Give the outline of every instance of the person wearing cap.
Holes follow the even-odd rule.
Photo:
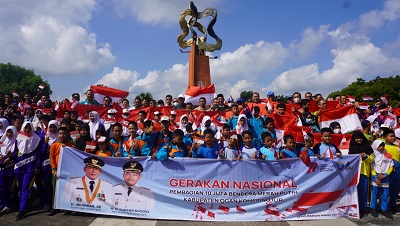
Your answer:
[[[116,122],[116,110],[114,109],[109,109],[107,112],[107,116],[104,120],[103,126],[104,125],[106,131],[109,131]]]
[[[129,136],[128,126],[129,122],[129,120],[128,120],[130,116],[129,109],[125,108],[122,111],[122,119],[118,122],[123,126],[122,135],[123,136]]]
[[[153,125],[155,129],[155,131],[160,131],[162,127],[160,120],[162,115],[162,112],[156,111],[154,113],[154,117],[152,121],[153,123]]]
[[[229,110],[229,106],[225,104],[225,102],[224,95],[222,94],[218,94],[217,97],[217,103],[212,106],[212,110],[220,112],[225,112],[223,111]]]
[[[170,121],[170,125],[169,128],[172,132],[176,129],[180,127],[179,126],[177,122],[176,123],[176,118],[177,114],[176,111],[171,111],[169,117]]]
[[[80,95],[77,93],[73,93],[72,96],[72,101],[70,102],[74,103],[76,100],[79,104],[80,99]]]
[[[398,128],[394,130],[396,139],[396,143],[399,144],[400,144],[400,128]]]
[[[108,140],[105,136],[101,136],[96,142],[97,144],[95,149],[97,157],[98,156],[107,157],[111,157],[112,155],[112,151],[109,149]]]
[[[112,184],[106,181],[99,178],[102,172],[102,168],[104,165],[104,161],[97,157],[88,157],[83,160],[85,165],[83,169],[85,173],[85,175],[81,177],[73,177],[69,179],[65,186],[63,198],[66,202],[71,203],[71,209],[77,206],[95,210],[99,210],[97,207],[100,206],[100,211],[102,209],[106,210],[111,205],[112,199]]]
[[[238,146],[238,138],[236,133],[231,132],[229,135],[228,144],[226,147],[222,147],[220,150],[219,157],[219,159],[223,159],[234,160],[238,159],[239,155]]]
[[[179,94],[177,100],[177,104],[176,104],[172,107],[175,109],[184,109],[185,107],[185,102],[184,104],[185,98],[186,97],[182,94]]]
[[[164,101],[161,99],[160,98],[157,102],[157,106],[160,107],[164,107]]]
[[[143,187],[139,187],[137,184],[142,177],[143,168],[142,164],[137,161],[130,161],[125,163],[122,167],[123,171],[123,177],[125,184],[118,184],[113,186],[113,199],[112,204],[114,208],[127,209],[153,210],[155,205],[155,201],[153,193],[147,188]]]
[[[245,103],[243,99],[243,98],[239,97],[241,98],[238,98],[236,101],[237,106],[238,104],[238,109],[241,110],[244,108],[245,108]]]

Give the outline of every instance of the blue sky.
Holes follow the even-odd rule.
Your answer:
[[[222,49],[209,54],[220,58],[210,61],[212,82],[216,85],[217,93],[238,97],[241,91],[251,90],[260,92],[263,98],[270,89],[277,94],[288,95],[296,91],[327,94],[345,87],[359,77],[369,80],[377,76],[383,77],[400,74],[400,0],[353,0],[349,1],[331,0],[322,1],[318,0],[257,0],[204,0],[195,2],[199,12],[210,6],[218,9],[218,20],[214,27],[215,32],[223,41]],[[2,0],[0,11],[0,50],[0,62],[10,62],[33,70],[50,82],[53,91],[52,100],[69,97],[75,92],[83,93],[91,84],[101,84],[129,91],[129,100],[133,101],[134,96],[142,92],[150,92],[157,100],[168,94],[177,95],[185,92],[187,85],[188,54],[181,54],[176,39],[181,32],[178,22],[180,12],[188,7],[189,1],[167,0],[41,0],[36,1]],[[205,26],[209,20],[200,20]],[[215,41],[209,37],[209,42]]]

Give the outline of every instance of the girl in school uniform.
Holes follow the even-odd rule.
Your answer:
[[[10,203],[11,188],[15,178],[14,171],[14,165],[11,159],[12,152],[17,152],[18,147],[16,138],[18,134],[16,127],[12,126],[8,126],[5,130],[5,134],[3,136],[0,140],[1,145],[0,150],[0,214],[5,214],[10,212],[10,205],[13,203]]]

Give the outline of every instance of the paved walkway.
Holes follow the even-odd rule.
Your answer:
[[[265,225],[265,222],[204,222],[182,221],[176,221],[154,220],[144,220],[128,218],[117,218],[97,217],[89,226],[167,226],[171,225],[182,226],[189,226],[197,225],[208,226],[225,225],[229,226],[238,225],[247,225],[252,226],[261,225]],[[268,225],[277,226],[322,226],[320,225],[329,226],[355,226],[358,225],[350,221],[345,218],[338,218],[340,219],[326,220],[304,221],[295,221],[273,222],[268,222]]]

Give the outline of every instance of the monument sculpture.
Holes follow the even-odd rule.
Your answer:
[[[209,62],[209,57],[205,55],[205,52],[212,52],[216,50],[220,50],[222,46],[222,41],[216,34],[213,29],[213,27],[217,20],[217,10],[214,8],[207,8],[203,11],[199,12],[193,2],[190,1],[189,8],[182,11],[180,15],[179,24],[183,32],[178,36],[177,41],[180,47],[184,49],[185,48],[191,47],[189,58],[189,72],[188,87],[192,86],[207,87],[211,85],[210,69]],[[198,20],[211,15],[212,18],[206,29]],[[207,43],[207,37],[208,35],[215,39],[215,44]],[[203,35],[199,37],[197,34],[196,28]],[[185,40],[185,39],[189,34],[189,30],[192,36]]]

